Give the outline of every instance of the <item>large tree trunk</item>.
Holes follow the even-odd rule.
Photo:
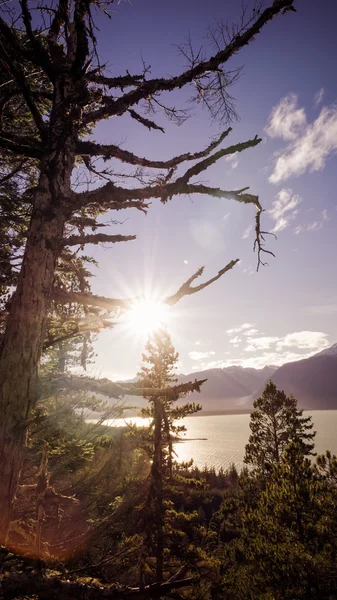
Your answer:
[[[50,190],[47,176],[41,176],[34,200],[34,208],[28,232],[25,253],[17,287],[10,310],[0,359],[0,517],[0,544],[5,542],[8,531],[15,492],[19,477],[27,425],[35,401],[37,372],[45,331],[48,307],[50,299],[59,249],[64,227],[64,219],[58,206],[53,206],[53,199]]]

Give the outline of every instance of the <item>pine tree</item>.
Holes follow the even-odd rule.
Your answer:
[[[290,442],[299,443],[305,456],[313,453],[315,432],[312,431],[313,425],[310,417],[303,417],[303,410],[298,410],[296,398],[286,395],[284,391],[278,390],[273,382],[269,381],[260,397],[254,401],[254,410],[251,415],[250,422],[251,435],[245,449],[244,463],[252,465],[260,474],[268,474],[274,464],[279,464],[286,448]]]
[[[192,402],[178,407],[174,404],[180,395],[173,398],[163,391],[163,396],[149,397],[149,407],[142,411],[143,417],[151,417],[152,464],[150,478],[150,486],[148,498],[149,512],[147,516],[149,525],[153,525],[155,529],[156,580],[160,581],[163,577],[164,535],[165,509],[164,496],[165,483],[172,481],[173,447],[173,436],[185,430],[184,426],[175,424],[175,420],[179,420],[186,416],[201,410],[201,406]],[[178,355],[175,351],[169,334],[164,328],[154,333],[147,342],[143,359],[143,364],[138,375],[143,386],[148,388],[167,389],[171,385],[177,383],[177,378],[174,371],[178,360]],[[141,576],[144,568],[145,554],[149,550],[151,534],[147,529],[144,538],[144,554],[141,566]]]

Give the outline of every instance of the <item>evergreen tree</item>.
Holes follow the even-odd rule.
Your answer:
[[[149,511],[147,515],[148,521],[148,526],[154,525],[155,535],[156,578],[159,582],[163,577],[164,535],[165,508],[164,495],[165,482],[172,482],[173,449],[172,440],[173,436],[185,430],[184,425],[176,425],[175,421],[201,410],[201,406],[194,403],[187,403],[182,406],[175,406],[180,394],[173,396],[167,394],[167,388],[178,381],[174,371],[178,360],[178,355],[175,351],[169,334],[164,328],[154,333],[147,342],[143,357],[143,365],[138,375],[143,386],[149,388],[163,389],[163,396],[149,397],[149,407],[141,412],[144,417],[151,417],[150,438],[152,445],[151,454],[152,462],[148,503]],[[151,544],[151,532],[147,529],[144,538],[144,554],[141,564],[141,574],[143,575],[145,556]]]
[[[310,417],[303,417],[303,410],[298,410],[296,399],[291,396],[287,397],[284,391],[278,390],[273,382],[269,381],[260,397],[254,401],[254,410],[251,415],[250,422],[251,435],[245,449],[244,463],[252,465],[260,474],[268,474],[274,464],[279,464],[286,448],[290,442],[300,443],[304,455],[313,454],[315,432],[312,431],[313,425]]]

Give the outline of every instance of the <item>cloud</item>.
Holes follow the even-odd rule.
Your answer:
[[[248,345],[245,349],[246,352],[255,352],[258,350],[266,350],[274,347],[276,351],[282,350],[284,348],[311,349],[319,350],[325,348],[329,345],[326,334],[322,332],[308,331],[302,331],[287,334],[283,337],[269,336],[265,336],[257,338],[253,338],[247,337],[247,341]]]
[[[288,140],[295,140],[299,134],[303,130],[306,125],[307,121],[305,112],[303,108],[297,108],[297,96],[294,94],[290,94],[281,100],[278,105],[274,107],[269,118],[265,131],[271,138],[279,137]]]
[[[323,87],[315,94],[314,101],[314,106],[316,107],[322,102],[324,94],[325,91]]]
[[[250,235],[254,229],[254,225],[252,222],[245,230],[243,233],[242,238],[243,239],[247,239]]]
[[[264,367],[268,365],[280,366],[288,362],[292,362],[307,358],[313,355],[317,352],[315,349],[314,351],[297,353],[288,351],[283,353],[277,352],[266,352],[261,355],[253,357],[246,358],[239,361],[231,361],[231,365],[239,365],[246,368],[254,368],[259,369]],[[222,366],[230,366],[229,361],[223,361],[227,363]]]
[[[247,336],[251,336],[256,334],[257,332],[258,334],[258,330],[253,328],[243,332],[243,335]]]
[[[249,329],[253,327],[253,324],[245,323],[240,326],[226,330],[226,333],[230,335],[236,333],[242,332],[244,330]]]
[[[245,349],[246,352],[253,352],[260,349],[268,349],[272,346],[280,339],[279,337],[271,336],[263,336],[265,337],[255,338],[247,338],[248,345]]]
[[[230,213],[228,212],[224,214],[226,215],[223,216],[223,220],[227,221],[230,216]]]
[[[276,352],[265,352],[259,355],[246,358],[230,359],[225,359],[216,361],[212,361],[206,364],[205,367],[210,368],[224,368],[232,366],[240,366],[246,368],[251,368],[260,369],[268,365],[280,366],[288,362],[292,362],[308,358],[316,354],[317,350],[302,352],[297,353],[292,351]]]
[[[325,221],[329,220],[327,211],[325,208],[320,214],[319,218],[316,220],[310,223],[303,225],[299,225],[293,229],[294,233],[297,235],[304,232],[309,232],[321,230]]]
[[[275,136],[291,141],[288,145],[278,156],[275,163],[273,172],[269,178],[270,183],[278,184],[288,179],[292,176],[298,176],[304,173],[308,170],[312,172],[322,170],[325,166],[327,159],[337,151],[337,104],[330,107],[323,107],[317,119],[307,125],[303,128],[290,128],[291,136],[286,138],[282,129],[274,129]]]
[[[282,338],[277,342],[277,348],[280,349],[286,347],[296,347],[300,349],[314,349],[317,351],[325,348],[329,346],[328,338],[327,334],[322,332],[304,331],[288,334]]]
[[[237,345],[242,341],[240,337],[236,336],[228,341],[231,342],[229,343],[236,345]]]
[[[209,358],[211,356],[215,355],[215,353],[214,351],[204,352],[194,351],[190,351],[188,355],[192,360],[200,360],[205,358]]]
[[[226,157],[225,160],[229,163],[230,163],[231,168],[234,169],[238,166],[239,162],[239,153],[237,152],[234,153]]]
[[[268,212],[271,218],[275,221],[275,225],[272,231],[277,232],[284,230],[288,226],[290,221],[294,219],[298,212],[296,208],[302,200],[300,196],[296,194],[292,195],[292,189],[282,189],[277,195],[277,199],[273,201],[272,207]]]
[[[222,368],[228,366],[228,361],[221,359],[222,360],[212,361],[211,361],[204,366],[211,369],[214,368]]]

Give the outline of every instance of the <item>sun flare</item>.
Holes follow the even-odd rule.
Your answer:
[[[154,332],[159,328],[166,324],[168,313],[168,307],[161,302],[149,299],[144,299],[136,302],[134,304],[128,312],[127,320],[130,327],[133,331],[141,335],[147,336]]]

